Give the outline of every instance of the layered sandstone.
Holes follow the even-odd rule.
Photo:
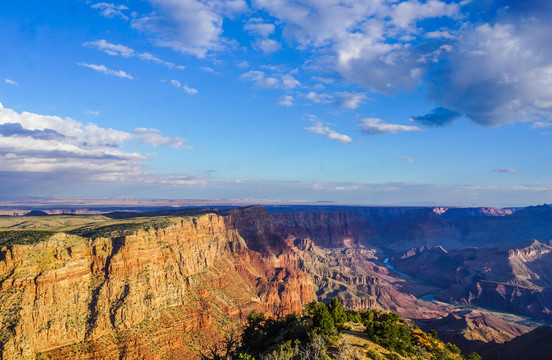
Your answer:
[[[308,276],[300,271],[278,268],[258,253],[250,250],[243,238],[228,218],[209,214],[193,218],[173,218],[170,226],[159,229],[141,230],[129,236],[91,239],[60,233],[43,242],[33,245],[14,245],[0,249],[0,297],[1,309],[0,352],[3,359],[30,359],[41,353],[57,358],[91,359],[96,358],[172,358],[189,359],[197,356],[197,350],[208,345],[252,311],[283,312],[300,311],[304,303],[314,300],[314,292]]]
[[[443,288],[436,297],[444,301],[477,305],[482,307],[521,314],[548,320],[552,319],[552,242],[544,243],[534,240],[514,246],[510,245],[498,247],[477,249],[477,248],[458,250],[448,252],[439,247],[433,248],[424,247],[407,252],[400,258],[393,259],[393,263],[399,270],[425,280]]]

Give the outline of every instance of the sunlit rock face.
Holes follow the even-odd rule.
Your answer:
[[[207,346],[254,310],[272,313],[287,313],[301,310],[303,305],[316,297],[310,279],[304,272],[274,266],[273,261],[250,249],[235,227],[229,226],[230,219],[212,214],[195,217],[174,219],[170,226],[156,230],[140,231],[125,237],[88,239],[61,233],[35,245],[16,245],[2,248],[0,252],[0,321],[3,325],[0,331],[3,359],[34,359],[37,353],[45,353],[54,358],[159,358],[163,353],[173,358],[189,359],[198,356],[197,350]]]

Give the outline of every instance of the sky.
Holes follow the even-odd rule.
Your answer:
[[[362,0],[147,0],[137,1],[29,0],[0,2],[0,201],[26,197],[98,197],[248,199],[253,203],[267,201],[378,205],[521,206],[552,202],[552,22],[552,3],[547,0],[520,1]]]

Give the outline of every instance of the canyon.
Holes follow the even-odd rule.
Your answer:
[[[223,210],[211,209],[188,209],[138,213],[120,212],[94,216],[66,215],[1,218],[0,261],[0,355],[1,359],[60,358],[84,359],[105,358],[115,359],[158,358],[193,359],[209,346],[237,328],[253,310],[277,316],[301,311],[304,305],[314,300],[326,302],[337,296],[347,308],[391,310],[423,324],[432,324],[461,343],[465,339],[486,344],[510,343],[533,328],[502,320],[487,312],[470,313],[457,308],[458,304],[476,305],[524,315],[544,321],[550,320],[550,286],[552,237],[552,213],[548,205],[523,209],[387,207],[313,207],[255,206]],[[43,237],[16,241],[9,237],[15,233]],[[424,301],[428,294],[435,294],[438,301]],[[397,271],[383,262],[386,257]]]

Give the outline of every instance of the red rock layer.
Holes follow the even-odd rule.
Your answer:
[[[310,278],[301,271],[274,267],[274,260],[250,250],[236,228],[229,226],[229,220],[213,214],[192,218],[175,218],[174,225],[158,230],[140,231],[130,236],[109,239],[99,238],[90,240],[59,233],[47,241],[32,245],[17,245],[0,249],[0,324],[0,354],[3,359],[30,359],[40,352],[55,358],[87,359],[100,358],[127,359],[144,358],[153,359],[164,358],[189,359],[197,357],[199,349],[204,348],[254,310],[285,313],[301,310],[304,303],[312,301],[315,297]]]

